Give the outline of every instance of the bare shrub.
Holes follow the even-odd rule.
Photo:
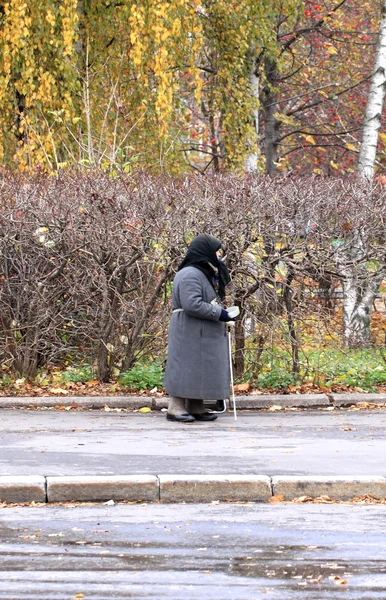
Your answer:
[[[315,340],[322,341],[327,334],[348,346],[366,343],[362,318],[369,318],[373,299],[384,276],[385,254],[385,188],[379,183],[369,190],[363,182],[353,179],[285,178],[227,175],[202,178],[191,176],[182,178],[152,177],[142,173],[112,177],[100,172],[66,172],[57,177],[2,175],[0,182],[0,351],[3,363],[22,376],[33,377],[40,367],[82,360],[92,365],[100,381],[108,381],[111,375],[130,369],[138,359],[165,359],[170,305],[171,281],[191,239],[200,232],[211,233],[223,240],[232,279],[227,302],[240,306],[241,316],[235,327],[236,346],[235,363],[237,375],[258,373],[261,354],[276,343],[288,348],[292,373],[299,374],[301,362],[307,362],[302,331],[311,330]],[[340,292],[343,297],[343,322],[331,332],[331,318]]]

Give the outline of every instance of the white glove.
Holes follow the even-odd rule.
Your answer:
[[[238,306],[232,306],[226,309],[229,315],[232,319],[233,319],[240,315],[240,310]]]
[[[229,316],[233,319],[234,319],[240,314],[240,310],[238,306],[231,306],[230,308],[226,309]],[[228,326],[233,327],[235,326],[235,321],[230,321],[226,323]]]

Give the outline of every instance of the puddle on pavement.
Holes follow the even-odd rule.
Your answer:
[[[60,528],[44,532],[39,528],[18,528],[0,527],[0,571],[23,571],[31,569],[39,571],[90,571],[105,572],[110,571],[169,572],[221,573],[236,578],[248,578],[266,582],[266,585],[284,586],[288,589],[301,589],[297,586],[312,586],[316,589],[337,588],[336,582],[364,577],[386,575],[386,563],[382,560],[335,560],[340,550],[334,546],[274,545],[243,547],[243,554],[238,554],[244,540],[228,538],[225,545],[208,544],[205,548],[203,539],[176,543],[175,539],[156,540],[142,539],[140,541],[110,538],[111,532],[107,530],[100,535],[90,536],[90,532],[80,530],[73,535],[60,537]]]
[[[327,558],[329,552],[336,552],[336,548],[317,546],[279,546],[268,549],[255,550],[244,556],[235,556],[230,558],[229,573],[237,576],[255,578],[264,578],[278,580],[309,580],[313,582],[324,581],[335,576],[337,580],[356,575],[381,575],[386,574],[386,563],[382,560],[354,560],[350,562],[336,561],[332,558]],[[314,557],[309,555],[315,553]]]

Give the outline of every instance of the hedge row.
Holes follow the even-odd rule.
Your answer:
[[[333,305],[334,289],[344,287],[350,277],[363,292],[369,283],[382,281],[385,259],[385,226],[386,190],[380,183],[370,191],[362,181],[337,179],[273,179],[230,175],[205,178],[194,176],[176,179],[150,177],[142,173],[112,178],[103,173],[67,172],[56,177],[38,175],[29,177],[3,173],[0,180],[0,356],[4,369],[10,369],[22,376],[33,377],[40,367],[84,360],[94,366],[100,380],[107,381],[116,370],[125,371],[144,358],[165,358],[170,304],[171,281],[190,240],[198,232],[208,232],[223,239],[227,263],[232,273],[228,302],[241,306],[242,317],[236,328],[236,371],[241,375],[247,359],[253,362],[270,342],[287,344],[292,353],[293,369],[297,369],[302,342],[301,324],[308,322],[316,341],[321,334],[321,323],[329,324]],[[333,333],[341,335],[343,330],[339,328]]]

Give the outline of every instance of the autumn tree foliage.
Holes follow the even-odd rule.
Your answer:
[[[136,166],[175,173],[191,168],[201,171],[228,169],[244,170],[247,156],[254,156],[257,171],[336,174],[353,172],[359,147],[359,133],[372,66],[380,15],[378,0],[272,0],[263,2],[224,0],[179,0],[138,2],[133,0],[85,0],[41,1],[5,0],[0,11],[0,154],[3,165],[24,170],[37,167],[53,171],[75,164],[129,170]],[[382,135],[378,163],[382,166],[384,141]]]
[[[78,82],[73,65],[78,23],[77,0],[64,0],[58,4],[52,0],[10,0],[2,3],[0,18],[0,155],[2,162],[8,165],[15,164],[22,169],[39,165],[45,165],[50,168],[56,167],[59,161],[58,150],[58,143],[55,139],[56,132],[53,128],[53,113],[58,111],[68,122],[76,116]]]
[[[280,29],[277,34],[285,51],[284,69],[278,77],[277,98],[279,130],[277,138],[278,144],[278,169],[291,169],[294,173],[303,174],[311,171],[317,174],[333,175],[339,173],[353,173],[356,169],[369,81],[371,77],[380,19],[380,7],[378,2],[363,2],[359,4],[352,0],[319,2],[310,0],[304,5],[304,14],[296,31],[290,32]]]
[[[362,137],[358,165],[358,169],[362,176],[371,181],[374,177],[375,165],[379,133],[382,123],[382,116],[385,94],[386,72],[386,4],[384,1],[383,5],[375,63],[371,79],[370,84],[362,132]]]

